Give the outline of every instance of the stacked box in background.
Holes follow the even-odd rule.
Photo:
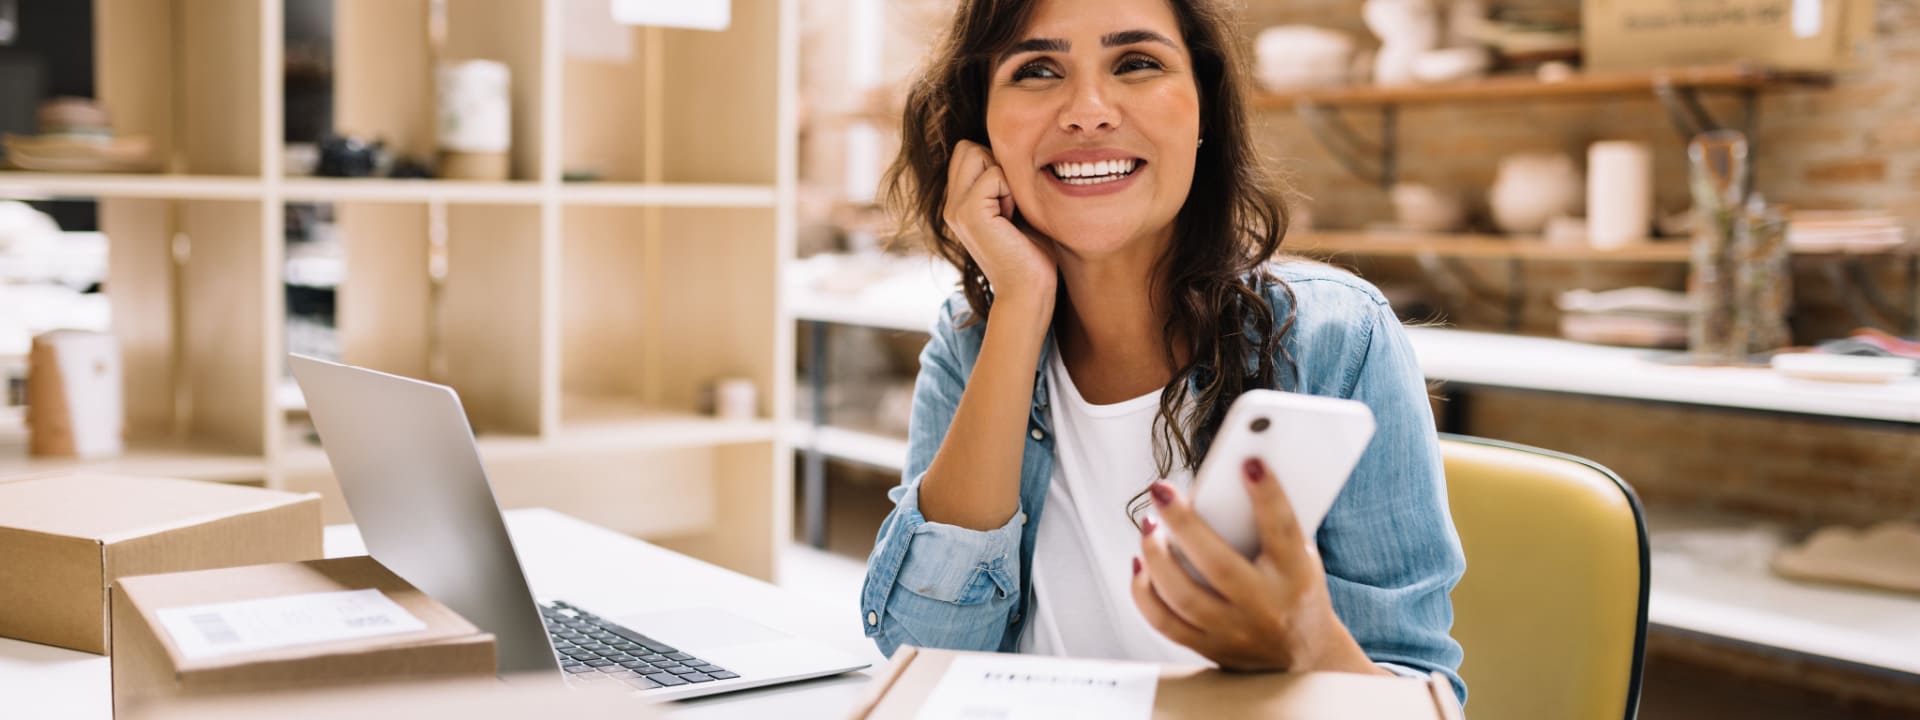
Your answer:
[[[1640,70],[1665,67],[1746,63],[1783,70],[1814,71],[1844,70],[1859,67],[1868,44],[1874,40],[1873,0],[1584,0],[1582,4],[1583,64],[1588,71]]]
[[[117,577],[315,559],[322,557],[321,497],[199,481],[91,474],[77,474],[0,482],[0,636],[103,654],[109,653],[108,589]]]

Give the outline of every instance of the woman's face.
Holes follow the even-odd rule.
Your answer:
[[[995,63],[988,97],[986,122],[991,151],[1005,174],[1020,215],[1035,229],[1058,242],[1068,253],[1085,258],[1115,253],[1142,240],[1165,240],[1190,190],[1200,128],[1198,91],[1176,16],[1167,0],[1042,0],[1013,48]]]

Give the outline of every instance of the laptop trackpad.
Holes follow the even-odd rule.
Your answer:
[[[788,639],[790,635],[723,610],[707,608],[687,608],[685,609],[620,617],[618,621],[630,628],[683,649],[689,649],[696,653],[705,649],[770,642]]]

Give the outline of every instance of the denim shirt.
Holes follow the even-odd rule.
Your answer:
[[[1369,406],[1377,421],[1375,435],[1316,535],[1334,611],[1372,661],[1398,674],[1422,676],[1434,670],[1449,678],[1463,703],[1467,692],[1457,673],[1463,650],[1449,635],[1453,614],[1449,593],[1465,572],[1465,560],[1450,516],[1438,443],[1424,380],[1405,332],[1378,289],[1349,273],[1317,263],[1290,261],[1268,266],[1292,291],[1294,324],[1281,341],[1293,364],[1277,357],[1281,389],[1358,400]],[[1038,367],[1021,468],[1020,509],[999,529],[980,531],[926,520],[919,509],[918,487],[944,439],[983,343],[985,323],[961,327],[971,310],[958,293],[947,300],[922,353],[911,410],[909,448],[902,484],[888,493],[895,506],[880,528],[869,562],[859,605],[865,632],[889,656],[901,645],[1013,653],[1023,630],[1036,534],[1054,469],[1054,451],[1045,371],[1053,342],[1046,341]],[[1270,285],[1265,296],[1282,321],[1290,308],[1286,290]]]

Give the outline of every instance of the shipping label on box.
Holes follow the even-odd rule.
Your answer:
[[[498,668],[494,638],[366,556],[353,557],[121,578],[114,586],[111,619],[115,641],[112,670],[115,709],[147,712],[186,698],[286,689],[335,687],[452,678],[492,678]]]

